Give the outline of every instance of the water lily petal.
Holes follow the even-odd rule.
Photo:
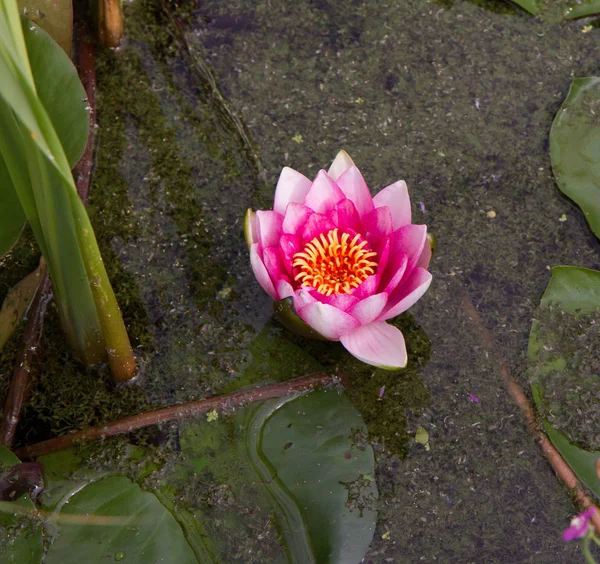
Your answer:
[[[389,319],[398,315],[409,309],[427,290],[432,280],[432,276],[427,270],[420,268],[415,268],[407,280],[401,284],[390,294],[387,305],[379,320],[384,320]]]
[[[391,212],[387,206],[384,206],[374,209],[362,218],[363,223],[368,234],[378,237],[383,236],[389,236],[393,230],[393,222]]]
[[[345,348],[354,356],[363,362],[381,368],[392,370],[406,367],[407,361],[407,353],[404,338],[400,330],[395,327],[384,322],[374,322],[367,325],[363,325],[353,332],[343,336],[340,340]]]
[[[291,276],[293,271],[292,263],[294,254],[300,251],[300,245],[298,237],[295,235],[284,233],[281,237],[279,243],[279,247],[281,254],[282,261],[287,273]]]
[[[259,241],[263,249],[278,244],[282,231],[283,215],[271,210],[267,211],[259,211],[256,212],[259,236]]]
[[[297,310],[298,315],[308,324],[320,334],[331,340],[339,340],[342,335],[346,335],[354,330],[360,325],[357,319],[345,312],[333,306],[318,302],[316,302],[305,306]]]
[[[326,233],[330,230],[334,229],[335,225],[330,217],[318,213],[314,213],[309,216],[308,220],[301,231],[301,246],[303,246],[314,238],[322,233]]]
[[[252,245],[250,252],[250,256],[251,266],[259,284],[272,298],[277,299],[277,297],[273,283],[270,278],[266,268],[258,252],[259,246],[259,242]]]
[[[314,211],[302,204],[292,202],[287,206],[282,226],[283,233],[297,234],[304,225],[310,216]]]
[[[249,249],[254,243],[259,241],[258,226],[256,214],[251,208],[248,208],[244,218],[244,235]]]
[[[381,292],[370,296],[360,301],[349,310],[348,312],[362,324],[365,325],[371,323],[380,315],[388,300],[388,294],[385,292]]]
[[[418,225],[410,224],[402,227],[394,231],[390,237],[390,258],[388,262],[387,269],[398,270],[404,253],[408,258],[408,263],[406,272],[407,276],[415,267],[418,260],[421,255],[427,240],[426,225]]]
[[[379,285],[381,275],[379,269],[375,274],[370,276],[351,294],[361,300],[375,293]]]
[[[395,230],[403,226],[411,224],[411,206],[407,186],[405,181],[398,181],[393,184],[385,188],[375,195],[373,199],[376,208],[387,206],[391,213],[393,220],[393,229]]]
[[[317,175],[311,186],[305,199],[304,204],[316,212],[326,214],[332,210],[336,203],[337,203],[346,197],[337,185],[325,171],[321,170]]]
[[[297,312],[304,307],[317,301],[313,294],[314,292],[316,295],[316,290],[308,288],[301,288],[296,291],[294,297],[294,307]]]
[[[379,241],[373,250],[377,253],[375,260],[378,264],[376,271],[379,275],[379,279],[381,279],[381,275],[385,272],[389,258],[390,249],[390,245],[389,238],[386,237]]]
[[[336,294],[331,294],[329,297],[316,291],[313,295],[317,301],[327,304],[347,312],[355,305],[359,302],[359,299],[352,295],[344,293]]]
[[[281,173],[276,187],[274,199],[274,211],[284,215],[287,207],[290,202],[303,203],[311,186],[311,181],[303,175],[292,168],[284,167]]]
[[[285,280],[278,280],[276,286],[277,295],[280,300],[294,295],[294,290],[291,284]]]
[[[416,267],[428,268],[430,262],[432,257],[432,249],[429,240],[427,240],[423,248],[423,250],[419,258],[416,263]]]
[[[284,267],[283,263],[281,259],[280,250],[278,246],[271,246],[264,249],[262,257],[265,267],[274,285],[280,280],[286,280],[290,283],[290,278]]]
[[[360,220],[359,215],[353,203],[350,199],[344,199],[336,204],[333,209],[331,215],[332,220],[339,229],[340,233],[346,232],[350,230],[357,232],[361,232],[362,224]]]
[[[381,283],[380,287],[384,286],[384,291],[390,294],[394,291],[406,273],[406,269],[408,264],[408,258],[404,253],[399,262],[395,260],[396,266],[394,269],[390,268],[385,271],[382,275]]]
[[[351,166],[337,179],[336,183],[347,198],[353,202],[361,218],[370,212],[375,208],[369,189],[362,175],[356,166]]]
[[[336,156],[329,169],[328,173],[331,178],[335,181],[349,168],[355,165],[351,158],[346,151],[340,150]]]

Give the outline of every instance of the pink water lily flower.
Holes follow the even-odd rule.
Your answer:
[[[340,151],[328,172],[321,170],[312,182],[300,173],[287,167],[282,170],[276,189],[273,210],[247,213],[244,227],[254,273],[260,285],[274,299],[291,305],[288,312],[309,326],[314,336],[340,342],[354,356],[364,362],[381,368],[394,369],[406,367],[407,353],[402,332],[385,321],[407,311],[425,292],[431,283],[431,275],[427,270],[431,255],[426,226],[411,224],[411,208],[406,182],[398,181],[372,196],[359,170],[345,151]],[[275,310],[283,313],[285,308],[281,307]]]

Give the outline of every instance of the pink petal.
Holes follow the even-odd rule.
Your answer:
[[[333,221],[327,216],[317,213],[313,213],[308,220],[302,229],[300,234],[301,236],[301,246],[303,246],[322,233],[326,233],[335,228]]]
[[[367,325],[363,325],[351,333],[344,336],[340,339],[344,347],[354,356],[363,362],[381,368],[392,370],[406,367],[407,361],[407,354],[404,339],[400,330],[395,327],[384,322],[374,322]]]
[[[380,207],[373,210],[362,218],[362,220],[368,234],[372,234],[378,237],[383,236],[389,236],[393,230],[393,223],[391,213],[388,207],[384,206],[385,207]]]
[[[250,255],[251,265],[256,278],[260,285],[271,297],[275,299],[277,298],[275,289],[264,264],[258,253],[259,243],[252,244],[250,251]]]
[[[331,178],[335,181],[349,168],[354,165],[354,163],[346,151],[340,150],[336,156],[332,164],[329,169],[328,173]]]
[[[345,171],[337,180],[337,184],[346,197],[353,202],[361,218],[374,209],[373,199],[361,173],[356,166],[352,166]]]
[[[358,213],[352,201],[348,199],[344,199],[336,204],[331,215],[333,221],[340,231],[340,234],[351,229],[355,232],[361,232],[362,226]]]
[[[293,271],[292,263],[294,254],[300,251],[300,244],[297,236],[295,235],[284,233],[281,237],[279,243],[283,265],[290,276]]]
[[[404,226],[394,231],[390,237],[390,259],[388,263],[387,269],[397,270],[404,254],[408,256],[407,274],[409,274],[416,265],[426,243],[426,226],[413,224]]]
[[[379,316],[386,304],[388,299],[388,294],[384,292],[372,295],[360,301],[355,305],[348,312],[359,321],[362,325],[366,325],[372,322]]]
[[[287,206],[290,202],[303,203],[306,196],[311,186],[310,180],[300,173],[288,167],[284,167],[281,173],[276,187],[273,207],[275,211],[283,215],[285,214]]]
[[[258,227],[256,214],[253,210],[249,208],[246,213],[244,219],[244,233],[247,244],[249,249],[254,243],[259,241]]]
[[[305,306],[297,310],[298,315],[308,324],[319,333],[328,339],[333,340],[339,340],[342,335],[346,335],[354,330],[359,326],[359,322],[352,316],[330,305],[317,302]]]
[[[423,248],[423,250],[419,258],[416,263],[416,267],[421,267],[427,269],[431,260],[432,256],[432,249],[429,240],[427,240]]]
[[[285,280],[278,280],[276,285],[277,295],[280,300],[294,295],[294,290],[290,283]]]
[[[432,278],[431,274],[426,270],[421,268],[415,268],[408,279],[396,288],[392,294],[388,297],[388,304],[382,315],[380,315],[379,320],[384,320],[392,318],[402,313],[407,310],[418,301],[428,288],[431,282]]]
[[[411,224],[411,207],[406,182],[402,181],[398,181],[382,190],[374,196],[373,201],[376,208],[384,207],[385,206],[389,208],[393,219],[393,229],[395,230],[405,225]]]
[[[388,268],[382,276],[381,282],[380,286],[384,286],[384,291],[390,294],[395,290],[405,274],[408,263],[407,255],[402,255],[400,258],[400,262],[394,261],[397,266],[396,269]]]
[[[331,211],[337,202],[345,198],[345,196],[337,185],[323,169],[317,175],[305,199],[304,204],[312,209],[316,212],[325,214]]]
[[[378,264],[376,271],[379,275],[379,279],[380,281],[382,276],[386,269],[389,258],[390,249],[390,245],[389,238],[385,238],[380,241],[379,242],[378,246],[374,249],[377,254],[375,260]]]
[[[356,297],[361,300],[375,293],[379,285],[380,275],[379,270],[375,274],[370,276],[363,282],[354,291],[352,295]]]
[[[282,279],[290,281],[289,275],[285,270],[281,260],[280,251],[278,246],[272,246],[264,249],[262,258],[266,269],[272,282],[275,284]]]
[[[282,232],[282,228],[283,216],[275,211],[270,210],[268,211],[256,211],[260,245],[264,248],[277,245]]]
[[[313,292],[316,293],[316,291],[308,288],[301,288],[296,291],[294,297],[294,307],[297,312],[304,307],[311,304],[315,303],[317,301],[313,295]]]
[[[350,294],[343,293],[337,294],[332,294],[329,296],[322,294],[317,291],[313,295],[317,301],[326,304],[330,305],[339,309],[346,312],[359,302],[357,298]]]
[[[288,206],[286,210],[282,226],[283,232],[286,233],[296,234],[303,227],[310,215],[314,213],[311,209],[304,205],[292,202]]]

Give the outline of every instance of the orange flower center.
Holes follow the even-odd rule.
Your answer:
[[[362,236],[357,233],[351,241],[350,234],[344,233],[339,238],[337,227],[326,234],[321,234],[309,242],[301,252],[295,253],[292,259],[292,266],[299,269],[299,273],[293,278],[303,287],[312,287],[321,293],[328,296],[332,294],[349,293],[374,273],[378,263],[370,260],[378,254],[368,249],[366,239],[359,242]]]

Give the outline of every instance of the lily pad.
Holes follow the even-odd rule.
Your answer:
[[[3,510],[0,514],[0,562],[20,564],[24,563],[31,564],[42,561],[42,531],[40,526],[32,520],[14,513],[7,513],[3,511],[13,504],[26,511],[34,509],[34,505],[27,495],[13,502],[2,502]],[[4,447],[0,446],[0,468],[7,468],[20,463],[19,459],[9,450]]]
[[[593,232],[600,238],[600,77],[577,78],[573,81],[568,95],[555,117],[550,134],[550,157],[555,178],[560,190],[577,203],[582,209]]]
[[[251,518],[248,512],[265,515],[274,514],[282,537],[283,547],[292,562],[360,563],[369,546],[375,529],[377,491],[374,479],[374,459],[371,447],[362,440],[366,431],[361,417],[344,395],[336,391],[315,391],[302,396],[280,398],[242,409],[227,421],[195,423],[181,430],[182,449],[193,469],[195,479],[205,483],[210,479],[212,485],[205,489],[204,499],[211,498],[222,529],[212,529],[214,538],[226,539],[238,528],[243,528]],[[210,510],[203,517],[210,519]],[[248,508],[240,507],[244,500]]]
[[[167,562],[194,563],[198,561],[175,518],[152,493],[143,491],[137,484],[122,476],[113,476],[91,483],[70,497],[60,510],[60,534],[50,547],[45,560],[46,564],[79,564],[83,561],[96,562],[123,560],[129,563]]]
[[[550,439],[582,482],[600,499],[600,481],[598,477],[598,462],[600,454],[596,415],[600,410],[600,404],[597,399],[597,391],[600,378],[600,357],[597,350],[597,339],[600,299],[600,272],[576,267],[555,267],[552,271],[552,278],[543,296],[530,334],[528,356],[530,360],[531,386],[535,403],[544,418],[544,425]]]

